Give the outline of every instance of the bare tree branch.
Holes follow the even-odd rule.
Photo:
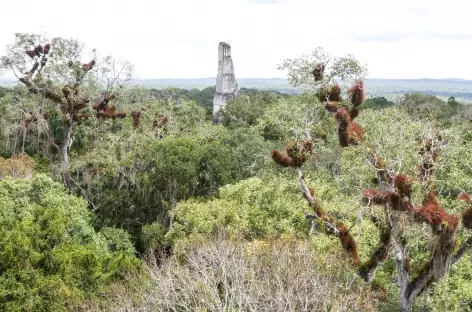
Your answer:
[[[303,193],[309,202],[310,206],[315,210],[314,214],[310,214],[305,211],[305,216],[309,219],[317,219],[321,220],[324,224],[328,232],[332,233],[337,236],[339,236],[339,231],[334,224],[325,219],[320,217],[316,212],[316,202],[314,198],[311,194],[308,187],[305,182],[302,170],[299,167],[298,172],[298,179],[300,186],[301,189]]]

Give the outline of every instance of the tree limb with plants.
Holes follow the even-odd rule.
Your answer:
[[[352,265],[363,280],[370,283],[374,282],[377,268],[392,255],[394,260],[398,285],[400,290],[400,311],[411,311],[416,298],[436,282],[448,275],[453,265],[459,261],[472,247],[472,237],[458,244],[457,235],[459,231],[467,231],[472,229],[472,196],[462,191],[457,198],[466,202],[470,206],[461,214],[452,214],[447,212],[441,204],[435,180],[435,166],[441,151],[442,135],[431,131],[418,147],[418,152],[421,156],[421,162],[416,176],[410,176],[402,173],[388,164],[376,150],[375,146],[364,139],[362,128],[352,120],[359,115],[359,107],[365,100],[363,81],[359,74],[366,71],[353,59],[343,62],[338,59],[331,59],[319,49],[314,51],[315,63],[305,56],[299,59],[285,61],[284,66],[289,68],[291,81],[296,85],[304,83],[312,87],[316,86],[316,95],[335,119],[337,134],[341,148],[364,146],[370,151],[368,161],[377,171],[375,179],[380,188],[364,189],[361,196],[364,208],[382,207],[381,214],[370,213],[370,220],[379,231],[378,246],[372,250],[369,258],[364,261],[359,258],[357,242],[352,232],[355,222],[350,226],[343,223],[323,210],[321,200],[317,198],[315,189],[309,187],[304,178],[302,167],[315,148],[307,130],[302,145],[298,143],[287,146],[286,155],[277,150],[273,151],[272,157],[277,164],[297,168],[300,189],[314,212],[305,214],[308,219],[318,220],[327,234],[337,236],[341,245],[350,258]],[[409,238],[407,233],[416,225],[430,227],[429,242],[429,256],[420,264],[413,267],[408,249]],[[351,78],[353,84],[347,91],[347,102],[342,99],[340,86],[336,81],[337,77],[339,82]],[[422,202],[412,199],[412,188],[414,183],[419,184],[423,198]],[[369,209],[360,212],[364,218]],[[299,148],[310,145],[309,154],[306,149]],[[326,64],[336,64],[331,69]],[[348,107],[347,103],[351,104],[352,108]],[[346,70],[342,70],[344,63]]]

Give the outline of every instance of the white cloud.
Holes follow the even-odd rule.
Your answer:
[[[472,64],[469,60],[472,49],[472,32],[467,14],[472,7],[466,0],[433,1],[419,0],[401,0],[388,2],[371,0],[324,2],[309,0],[189,0],[149,1],[139,0],[127,1],[109,0],[81,1],[80,7],[76,1],[50,0],[44,5],[32,0],[17,0],[4,3],[0,23],[0,47],[12,41],[14,32],[45,32],[51,36],[75,37],[83,41],[90,48],[96,47],[101,53],[111,54],[134,63],[137,76],[144,78],[212,77],[216,75],[218,41],[225,41],[232,45],[234,65],[237,77],[284,77],[284,73],[275,69],[282,59],[306,53],[318,46],[339,55],[350,53],[368,64],[371,77],[391,78],[452,77],[472,79]]]

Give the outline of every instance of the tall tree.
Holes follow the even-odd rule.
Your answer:
[[[107,119],[124,118],[127,114],[120,112],[116,112],[116,107],[109,103],[117,98],[118,90],[124,87],[131,79],[132,67],[129,63],[117,61],[110,56],[100,57],[94,49],[86,55],[83,44],[74,39],[54,38],[49,39],[42,35],[27,33],[16,33],[14,42],[6,46],[6,54],[0,58],[0,68],[4,70],[11,70],[18,79],[37,100],[34,111],[24,111],[24,127],[28,128],[34,122],[43,125],[42,129],[46,132],[50,145],[60,154],[60,169],[63,181],[67,188],[71,188],[71,178],[69,172],[69,152],[75,138],[75,132],[78,125],[93,116],[100,119]],[[58,115],[54,121],[49,113],[50,109],[57,109]],[[58,123],[62,129],[59,133],[54,133],[53,129]],[[90,103],[94,103],[90,108]]]
[[[375,180],[379,185],[379,189],[365,189],[362,193],[362,201],[370,207],[377,206],[383,207],[383,215],[372,214],[370,220],[379,231],[379,243],[365,262],[361,261],[358,252],[357,241],[350,231],[356,223],[351,226],[346,225],[324,211],[322,203],[317,197],[315,190],[307,185],[301,168],[316,148],[312,142],[308,129],[305,132],[305,138],[297,140],[295,144],[288,146],[285,153],[274,149],[272,156],[275,162],[284,167],[297,168],[300,187],[314,213],[305,212],[307,219],[319,220],[327,234],[337,236],[342,247],[350,257],[351,263],[361,278],[368,282],[374,282],[377,267],[388,258],[392,247],[397,274],[397,280],[400,291],[400,309],[405,312],[412,310],[415,299],[435,282],[448,275],[452,266],[460,260],[472,247],[472,238],[466,239],[459,247],[457,236],[461,227],[466,231],[472,229],[472,196],[464,192],[460,193],[459,199],[467,202],[470,206],[460,215],[448,213],[441,204],[435,181],[435,166],[441,147],[442,136],[434,132],[429,132],[418,149],[422,159],[417,176],[409,176],[400,172],[380,156],[372,145],[364,141],[361,127],[352,121],[359,113],[358,107],[364,102],[364,92],[362,80],[356,80],[348,91],[348,101],[343,101],[341,97],[341,88],[335,85],[330,88],[326,87],[333,78],[333,72],[342,77],[354,72],[351,61],[344,74],[341,68],[336,67],[325,78],[326,62],[320,61],[313,63],[313,70],[308,70],[309,60],[303,58],[286,62],[292,70],[291,75],[297,84],[301,82],[315,87],[320,100],[324,102],[327,110],[332,113],[337,122],[337,131],[340,146],[344,148],[354,145],[362,145],[370,150],[369,160],[377,172]],[[420,265],[412,267],[407,245],[409,238],[408,233],[416,224],[427,225],[430,229],[429,257]],[[424,198],[420,204],[412,198],[414,183],[420,184]],[[350,111],[346,102],[350,103],[353,107]]]

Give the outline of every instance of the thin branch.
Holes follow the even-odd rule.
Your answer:
[[[47,98],[53,101],[58,104],[62,104],[62,96],[59,95],[52,91],[48,89],[43,88],[39,88],[29,77],[22,77],[18,79],[27,87],[29,92],[37,94],[38,93],[42,94]]]
[[[20,80],[20,79],[19,75],[17,75],[16,71],[12,64],[9,64],[11,69],[12,69],[13,72],[16,78]]]
[[[307,185],[306,184],[301,168],[298,168],[298,180],[302,191],[310,204],[311,207],[315,210],[316,204],[315,200],[311,194]],[[336,226],[327,220],[324,219],[319,216],[315,211],[314,214],[310,214],[305,211],[305,217],[308,219],[318,219],[322,221],[328,230],[330,232],[336,235],[337,236],[339,236],[339,231]]]

